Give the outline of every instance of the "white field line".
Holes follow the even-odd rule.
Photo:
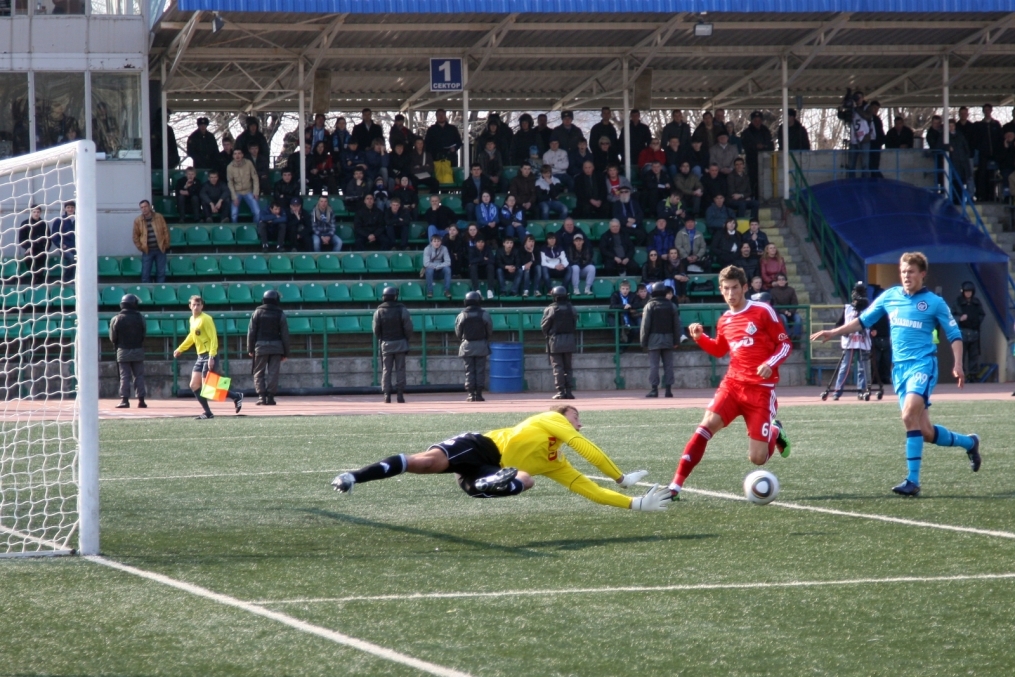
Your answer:
[[[1015,533],[1003,531],[987,530],[906,519],[874,514],[851,512],[805,505],[776,501],[768,505],[784,508],[808,511],[831,515],[858,518],[919,527],[1013,539],[1015,539]],[[730,493],[684,488],[683,492],[705,495],[710,497],[741,501],[747,501],[744,496]],[[590,476],[590,479],[613,483],[610,479],[602,477]],[[651,483],[639,482],[637,486],[652,487]]]
[[[932,577],[906,577],[872,578],[819,581],[797,581],[744,583],[682,584],[663,586],[629,586],[567,589],[517,590],[482,592],[466,592],[422,593],[326,598],[303,598],[283,600],[262,600],[253,603],[259,605],[270,605],[388,601],[406,601],[428,599],[489,598],[532,596],[552,596],[578,594],[593,594],[720,590],[760,589],[910,583],[929,583],[986,580],[1015,579],[1015,573],[964,575]]]
[[[341,645],[347,646],[377,657],[414,668],[422,672],[440,677],[470,677],[467,673],[421,660],[366,641],[355,638],[320,626],[314,625],[285,614],[266,609],[254,603],[244,601],[156,573],[140,569],[99,556],[86,556],[89,561],[156,582],[223,605],[239,609],[283,624],[303,632],[320,637]]]
[[[239,477],[282,475],[323,474],[347,472],[352,469],[340,469],[338,470],[314,470],[292,471],[274,471],[252,472],[195,474],[188,475],[166,476],[132,477],[101,477],[100,481],[106,482],[121,481],[142,481],[165,480],[197,479],[212,478]]]

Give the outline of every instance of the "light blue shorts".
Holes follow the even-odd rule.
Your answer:
[[[911,393],[919,395],[924,399],[925,406],[930,407],[930,397],[938,380],[938,363],[936,357],[929,357],[920,359],[894,363],[892,377],[894,388],[899,398],[900,410],[904,405],[905,397]]]

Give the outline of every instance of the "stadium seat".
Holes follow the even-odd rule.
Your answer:
[[[593,312],[585,311],[583,312],[579,312],[579,320],[578,325],[580,329],[599,329],[607,327],[607,324],[603,312]]]
[[[577,196],[573,193],[564,193],[558,196],[558,200],[567,207],[569,212],[574,210],[577,205]]]
[[[348,315],[339,315],[334,318],[335,322],[335,330],[341,333],[359,333],[362,331],[358,316]]]
[[[51,288],[49,295],[49,304],[56,306],[74,307],[76,300],[75,290],[73,285],[69,284]]]
[[[125,288],[125,292],[128,293],[133,294],[138,297],[140,305],[144,306],[147,305],[153,305],[153,291],[151,287],[147,285],[132,285]]]
[[[164,196],[159,198],[154,199],[156,210],[159,213],[167,220],[175,220],[179,218],[179,214],[177,208],[176,198]]]
[[[313,211],[317,204],[318,198],[313,196],[308,196],[303,198],[303,206],[304,210],[312,215]]]
[[[393,252],[388,261],[391,273],[409,273],[419,271],[416,267],[411,253],[401,252]]]
[[[215,283],[206,285],[202,289],[201,294],[206,305],[224,305],[229,303],[226,287],[220,284]]]
[[[522,328],[526,331],[541,331],[541,325],[542,313],[526,313],[522,318]]]
[[[452,281],[451,288],[451,298],[455,301],[464,301],[465,295],[471,290],[471,286],[470,282],[463,280]]]
[[[423,222],[415,221],[410,223],[410,241],[416,241],[422,244],[425,240],[425,236],[427,228],[427,224]]]
[[[102,288],[100,292],[100,305],[107,306],[119,306],[122,297],[125,293],[124,288],[119,286],[108,286]],[[4,307],[10,307],[16,305],[22,305],[22,301],[23,295],[21,291],[12,287],[4,287],[0,292],[0,298],[2,298]]]
[[[169,257],[169,274],[172,276],[192,276],[195,274],[194,261],[191,257],[178,255]]]
[[[120,274],[124,277],[140,277],[142,270],[142,262],[140,256],[128,256],[120,259]]]
[[[163,284],[157,284],[152,289],[152,300],[153,304],[162,306],[173,305],[177,305],[178,301],[177,292],[175,288],[169,285]]]
[[[244,246],[259,245],[260,241],[255,227],[250,225],[240,225],[236,227],[234,234],[235,240],[235,244]]]
[[[494,331],[510,331],[511,329],[508,323],[508,316],[502,313],[496,313],[491,316]]]
[[[340,197],[337,196],[333,197],[329,197],[328,203],[336,217],[347,217],[351,214],[346,210],[343,199]]]
[[[325,290],[328,302],[349,302],[352,300],[348,286],[342,283],[335,282],[326,286]]]
[[[346,274],[363,274],[367,273],[367,270],[365,262],[362,256],[358,254],[348,254],[341,257],[342,268],[342,272]]]
[[[248,256],[243,259],[243,264],[244,270],[247,275],[261,276],[265,276],[269,275],[269,269],[267,259],[263,256],[254,254]]]
[[[112,257],[104,256],[99,258],[98,265],[98,273],[100,277],[119,277],[121,274],[119,261]],[[14,277],[14,275],[8,275],[6,269],[3,274],[4,278]],[[13,268],[16,275],[17,264],[15,260]],[[4,267],[6,268],[8,262],[4,260]]]
[[[455,214],[464,215],[465,212],[460,195],[443,195],[441,201],[442,204],[450,208]]]
[[[425,213],[429,209],[430,205],[429,200],[429,195],[419,195],[417,203],[417,212],[421,215]]]
[[[452,314],[439,314],[433,316],[434,320],[434,330],[438,332],[446,332],[453,333],[455,329],[455,325],[456,315]]]
[[[290,334],[310,334],[314,332],[309,317],[290,317],[288,320],[288,326]]]
[[[690,275],[688,283],[688,297],[705,297],[718,295],[718,275],[712,274],[703,274],[701,275]],[[705,288],[694,289],[695,284],[705,286],[708,282],[712,282],[711,289]]]
[[[251,304],[255,302],[251,294],[251,289],[248,285],[239,283],[228,284],[227,292],[228,298],[230,303],[235,305],[242,304]]]
[[[374,302],[376,299],[373,286],[371,284],[363,282],[357,282],[350,285],[349,290],[352,301],[357,302]]]
[[[161,323],[159,318],[150,316],[149,314],[145,314],[144,316],[146,324],[146,337],[159,337],[164,336]]]
[[[335,275],[340,275],[342,271],[341,261],[340,257],[334,254],[321,254],[316,260],[317,272],[322,274]]]
[[[614,284],[613,280],[603,279],[595,279],[592,288],[594,299],[609,299],[612,295],[614,291]]]
[[[366,268],[369,273],[382,273],[386,274],[391,272],[388,257],[383,254],[375,252],[366,256]]]
[[[202,276],[209,275],[219,275],[220,273],[218,258],[213,256],[203,255],[195,258],[194,263],[194,274]]]
[[[638,266],[643,266],[648,260],[648,253],[647,248],[643,247],[636,247],[635,250],[633,260]]]
[[[293,273],[293,264],[292,259],[285,255],[281,254],[275,254],[268,258],[269,271],[271,275],[288,275]]]
[[[302,285],[301,291],[303,303],[320,303],[328,301],[325,289],[323,286],[317,283],[307,283]]]
[[[278,285],[277,289],[282,303],[300,303],[303,299],[300,287],[294,283],[287,282]]]
[[[543,242],[545,239],[545,229],[542,223],[530,223],[526,227],[528,233],[532,235],[537,242]]]
[[[173,248],[185,247],[187,243],[186,240],[186,234],[185,229],[175,226],[169,226],[170,242],[170,247]]]
[[[218,258],[218,262],[220,273],[225,276],[230,277],[241,276],[245,274],[242,257],[232,255],[225,255]]]
[[[510,184],[511,181],[518,175],[520,167],[518,166],[503,166],[501,174],[501,180],[504,185]]]
[[[605,233],[609,231],[609,224],[606,222],[599,221],[601,222],[594,222],[581,226],[583,229],[587,228],[586,232],[589,232],[592,239],[596,241],[600,240]]]
[[[296,274],[314,274],[318,273],[317,262],[314,257],[306,254],[300,254],[294,256],[292,260],[293,270]]]
[[[214,246],[230,246],[235,244],[235,234],[232,228],[221,225],[218,225],[211,228],[211,241]]]
[[[162,169],[151,170],[151,186],[153,195],[161,195],[163,192],[163,178],[164,174]]]
[[[188,246],[211,246],[211,238],[208,230],[201,226],[192,226],[186,229],[186,238]]]
[[[14,258],[5,258],[0,267],[0,273],[4,279],[9,279],[17,277],[23,270],[20,264],[20,261]]]
[[[425,301],[425,296],[423,287],[420,283],[413,281],[401,283],[400,288],[399,297],[401,301]]]
[[[337,231],[338,235],[346,247],[350,247],[354,241],[354,231],[352,226],[348,224],[337,224]]]
[[[250,286],[250,294],[255,303],[260,301],[263,297],[264,293],[271,290],[275,290],[274,284],[266,283],[255,283]]]
[[[38,286],[36,287],[31,287],[23,291],[22,303],[37,306],[47,306],[49,301],[46,286]]]

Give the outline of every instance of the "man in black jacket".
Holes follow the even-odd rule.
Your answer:
[[[368,194],[363,197],[363,204],[355,214],[354,223],[355,249],[360,250],[390,250],[391,244],[388,240],[386,230],[386,221],[384,213],[374,204],[374,198],[372,194]]]
[[[425,137],[425,150],[436,160],[450,160],[453,167],[457,165],[457,151],[463,145],[458,127],[449,123],[444,109],[437,109],[436,114],[436,122],[428,128]]]
[[[466,401],[472,402],[485,401],[481,391],[485,388],[487,359],[490,353],[489,344],[493,337],[492,321],[488,312],[481,307],[482,296],[476,291],[469,291],[465,297],[465,309],[456,317],[455,328],[456,337],[461,341],[459,355],[465,363],[465,387],[469,394]]]
[[[389,243],[403,250],[407,250],[412,218],[409,209],[403,207],[401,201],[398,197],[394,197],[390,200],[388,208],[385,212],[385,233]]]
[[[312,219],[309,213],[304,210],[302,201],[299,197],[295,197],[290,200],[290,210],[287,215],[286,236],[288,247],[294,251],[313,251],[313,230]]]
[[[515,241],[509,237],[504,239],[502,249],[497,252],[495,259],[496,272],[499,284],[499,291],[502,296],[517,296],[524,277],[521,268],[522,263],[519,254],[515,249]]]
[[[957,299],[953,314],[958,323],[962,336],[964,364],[964,370],[967,380],[972,380],[980,370],[980,327],[985,316],[981,302],[975,295],[975,285],[969,281],[964,281],[961,286],[961,293]]]
[[[119,392],[122,400],[115,408],[128,408],[132,381],[138,401],[138,408],[147,408],[145,401],[146,394],[145,381],[145,352],[143,344],[146,337],[146,321],[138,310],[139,298],[131,293],[122,297],[120,305],[121,312],[111,320],[109,328],[109,338],[116,349],[116,358],[119,375]]]
[[[202,185],[199,194],[201,205],[201,213],[206,223],[219,222],[229,219],[229,205],[231,201],[230,191],[217,170],[211,170],[208,175],[208,182]],[[285,200],[282,204],[287,204],[289,200]]]
[[[570,301],[566,290],[562,285],[551,289],[552,302],[544,311],[541,321],[541,330],[547,342],[547,351],[553,372],[556,393],[552,399],[575,399],[571,391],[573,374],[572,355],[576,347],[577,313]]]
[[[300,186],[298,181],[291,170],[287,168],[282,170],[281,175],[281,179],[274,184],[272,188],[272,200],[280,204],[285,205],[289,204],[293,198],[300,196]]]
[[[385,403],[391,403],[392,383],[393,378],[398,403],[405,403],[404,392],[406,382],[405,359],[409,349],[409,342],[413,335],[412,321],[409,312],[404,305],[398,302],[398,290],[394,287],[386,287],[382,294],[382,302],[378,307],[373,317],[373,334],[377,337],[382,357],[382,389]]]
[[[200,195],[202,184],[198,179],[194,167],[187,167],[184,176],[178,179],[175,186],[177,197],[177,209],[182,223],[187,221],[188,212],[192,212],[195,223],[202,221],[202,213]]]
[[[245,157],[251,159],[251,154],[248,149],[255,144],[259,147],[259,154],[266,159],[269,157],[270,149],[266,136],[260,130],[260,123],[257,117],[246,117],[246,130],[237,137],[235,142],[234,147],[243,151]]]
[[[629,123],[630,133],[630,140],[631,166],[635,167],[638,158],[641,152],[650,145],[652,138],[652,134],[651,130],[645,123],[641,122],[640,112],[637,108],[630,111],[630,119]],[[623,156],[624,148],[624,134],[622,130],[618,140],[619,151]]]
[[[678,308],[667,296],[668,287],[662,282],[652,284],[651,299],[645,307],[640,330],[640,341],[642,349],[649,352],[649,377],[651,390],[645,397],[658,398],[659,374],[659,361],[663,362],[663,371],[662,384],[665,389],[664,397],[673,397],[671,388],[674,380],[673,365],[673,353],[682,332]]]
[[[257,405],[277,405],[274,397],[278,388],[280,364],[288,359],[290,350],[290,339],[287,321],[284,311],[279,307],[280,297],[276,290],[269,290],[264,293],[262,305],[257,308],[251,316],[247,336],[247,345],[248,355],[253,358],[252,367],[254,386],[258,396]]]
[[[187,139],[187,154],[191,157],[194,167],[201,169],[217,169],[219,165],[219,150],[217,141],[214,135],[208,131],[209,119],[201,116],[197,121],[198,128]]]
[[[761,152],[775,150],[770,130],[763,123],[763,114],[759,111],[753,111],[750,116],[751,121],[741,134],[741,139],[747,163],[747,170],[750,178],[753,195],[760,196],[759,185],[759,156]]]
[[[630,275],[637,275],[640,271],[639,266],[633,261],[634,255],[634,245],[630,237],[621,232],[620,220],[612,219],[609,225],[609,229],[601,238],[599,244],[605,276]]]
[[[576,218],[600,219],[609,217],[611,213],[611,206],[606,196],[605,177],[600,172],[596,171],[592,161],[585,161],[582,166],[582,173],[575,178],[575,189],[577,201],[575,212]]]
[[[29,273],[24,276],[26,284],[29,280],[32,285],[40,285],[45,283],[47,275],[47,261],[46,252],[49,247],[48,224],[42,217],[42,207],[33,204],[30,208],[30,217],[21,223],[17,232],[19,246],[24,249]]]
[[[488,250],[484,239],[480,238],[469,248],[469,269],[472,291],[479,291],[479,269],[483,267],[487,282],[487,298],[493,299],[495,295],[494,291],[495,257],[494,253]]]
[[[361,122],[355,125],[351,133],[352,138],[356,140],[360,149],[365,151],[371,148],[375,139],[384,139],[383,130],[381,126],[372,120],[372,111],[368,108],[363,108]]]

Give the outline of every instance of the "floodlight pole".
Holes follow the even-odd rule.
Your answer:
[[[633,183],[631,177],[631,160],[630,156],[631,146],[631,142],[629,86],[629,65],[628,58],[625,57],[622,62],[623,74],[623,116],[622,125],[624,137],[624,147],[625,175],[629,182]]]
[[[790,173],[789,125],[788,68],[788,56],[782,56],[782,144],[783,152],[782,165],[783,199],[788,201],[790,198],[790,183],[789,179]]]
[[[467,176],[469,174],[468,169],[471,163],[470,156],[470,132],[469,111],[468,66],[468,57],[462,58],[462,85],[463,123],[462,129],[463,145],[463,159],[461,165],[464,169]]]
[[[947,149],[950,142],[949,120],[950,96],[949,73],[949,56],[946,54],[942,56],[942,80],[943,92],[942,113],[944,150],[942,166],[944,173],[943,179],[945,187],[946,195],[951,198],[952,190],[951,171],[950,160]]]
[[[304,62],[301,55],[298,62],[298,81],[301,85],[298,98],[299,118],[297,131],[298,141],[298,145],[296,151],[300,157],[299,168],[300,190],[301,197],[307,195],[306,184],[306,167],[307,157],[305,154],[305,147],[304,128],[306,120],[305,111],[305,93],[304,70]]]

